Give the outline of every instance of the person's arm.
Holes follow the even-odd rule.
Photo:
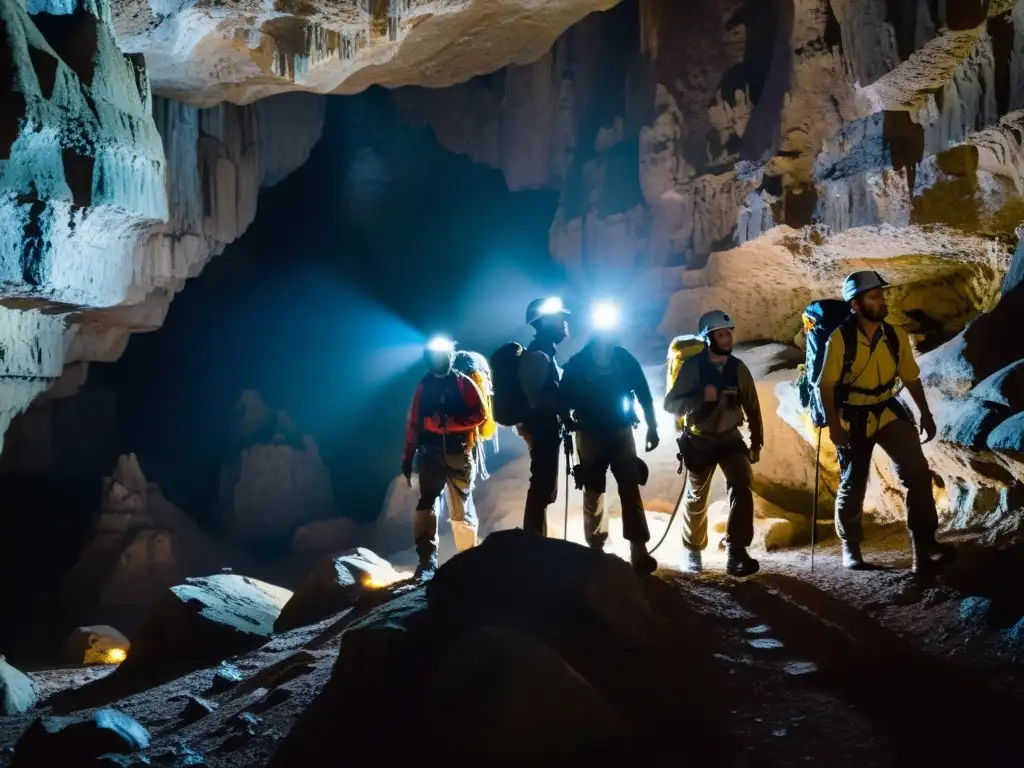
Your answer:
[[[409,410],[408,415],[405,433],[405,445],[403,455],[403,463],[411,462],[416,450],[419,439],[420,421],[419,409],[423,385],[421,381],[415,389]]]
[[[841,332],[835,330],[829,338],[826,344],[825,360],[818,378],[815,383],[833,442],[837,439],[849,438],[846,431],[842,426],[835,399],[835,389],[842,375],[843,360],[845,349],[845,343]]]
[[[557,390],[548,389],[551,378],[551,370],[552,363],[549,357],[544,353],[535,351],[523,353],[519,368],[520,382],[529,405],[531,409],[557,411]]]
[[[754,451],[758,451],[764,446],[764,431],[763,420],[756,388],[756,384],[747,366],[741,361],[737,360],[738,369],[739,398],[750,429],[751,447]]]
[[[683,363],[674,384],[666,395],[663,404],[665,410],[676,416],[689,416],[697,413],[699,419],[705,410],[712,411],[716,403],[706,403],[704,390],[700,386],[700,371],[698,358],[693,357]]]
[[[920,377],[920,369],[915,359],[909,337],[901,328],[895,328],[899,344],[900,353],[897,374],[919,409],[921,416],[920,430],[925,436],[925,444],[935,437],[937,429]]]
[[[627,351],[623,350],[623,357],[627,372],[630,387],[637,399],[644,414],[645,423],[649,429],[657,430],[657,420],[654,408],[653,398],[649,384],[641,366],[635,357]]]

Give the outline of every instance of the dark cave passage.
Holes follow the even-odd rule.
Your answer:
[[[37,514],[20,516],[4,541],[18,551],[2,552],[7,577],[30,574],[35,583],[30,594],[8,598],[20,607],[54,591],[86,541],[99,507],[102,476],[109,475],[119,454],[135,453],[148,480],[159,485],[164,496],[207,528],[213,528],[220,473],[233,446],[236,402],[244,389],[257,390],[270,408],[287,410],[299,431],[313,437],[329,470],[339,514],[363,524],[377,517],[387,486],[398,470],[409,398],[422,371],[420,348],[428,334],[448,332],[464,347],[488,353],[503,341],[528,335],[521,322],[524,304],[540,292],[563,290],[564,278],[547,253],[547,233],[558,198],[555,192],[509,193],[502,174],[440,148],[428,129],[408,127],[396,116],[388,91],[374,89],[356,97],[331,99],[324,134],[308,162],[285,181],[261,193],[255,223],[176,296],[161,330],[133,336],[123,357],[113,364],[94,364],[80,394],[36,405],[13,424],[0,467],[0,495],[10,509],[31,505]],[[45,408],[51,442],[36,460],[31,424]],[[42,545],[53,518],[62,519],[62,536],[52,548]]]

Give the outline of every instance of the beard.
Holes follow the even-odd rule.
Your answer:
[[[726,356],[731,354],[731,349],[724,349],[719,346],[714,339],[709,339],[708,343],[709,347],[714,354],[721,356]]]
[[[889,314],[887,306],[882,306],[875,308],[862,308],[861,312],[866,319],[873,322],[879,322],[885,319]]]

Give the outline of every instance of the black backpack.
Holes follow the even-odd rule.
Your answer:
[[[840,383],[848,376],[856,357],[857,347],[857,325],[848,303],[835,299],[824,299],[809,304],[803,314],[805,333],[805,359],[804,370],[797,382],[801,405],[809,410],[813,426],[821,428],[827,426],[827,420],[814,384],[819,377],[825,361],[828,339],[836,329],[841,329],[844,341],[844,356]],[[837,388],[836,405],[841,408],[851,391],[868,395],[876,395],[892,388],[895,379],[873,390],[866,390],[846,384]],[[898,369],[899,363],[899,340],[892,326],[882,322],[884,337]]]
[[[492,404],[493,418],[496,423],[505,426],[514,426],[527,420],[530,410],[529,404],[519,378],[519,366],[525,350],[519,343],[510,342],[496,349],[488,361],[491,369],[493,391]]]

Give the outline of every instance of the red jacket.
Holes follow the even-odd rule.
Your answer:
[[[487,412],[483,397],[474,382],[466,376],[454,372],[445,377],[438,377],[428,374],[419,384],[414,393],[408,415],[403,460],[411,460],[421,442],[421,431],[435,435],[457,435],[462,438],[467,452],[473,448],[475,431],[486,420]],[[446,404],[445,410],[448,414],[446,424],[442,425],[439,395],[457,393],[459,402]]]

